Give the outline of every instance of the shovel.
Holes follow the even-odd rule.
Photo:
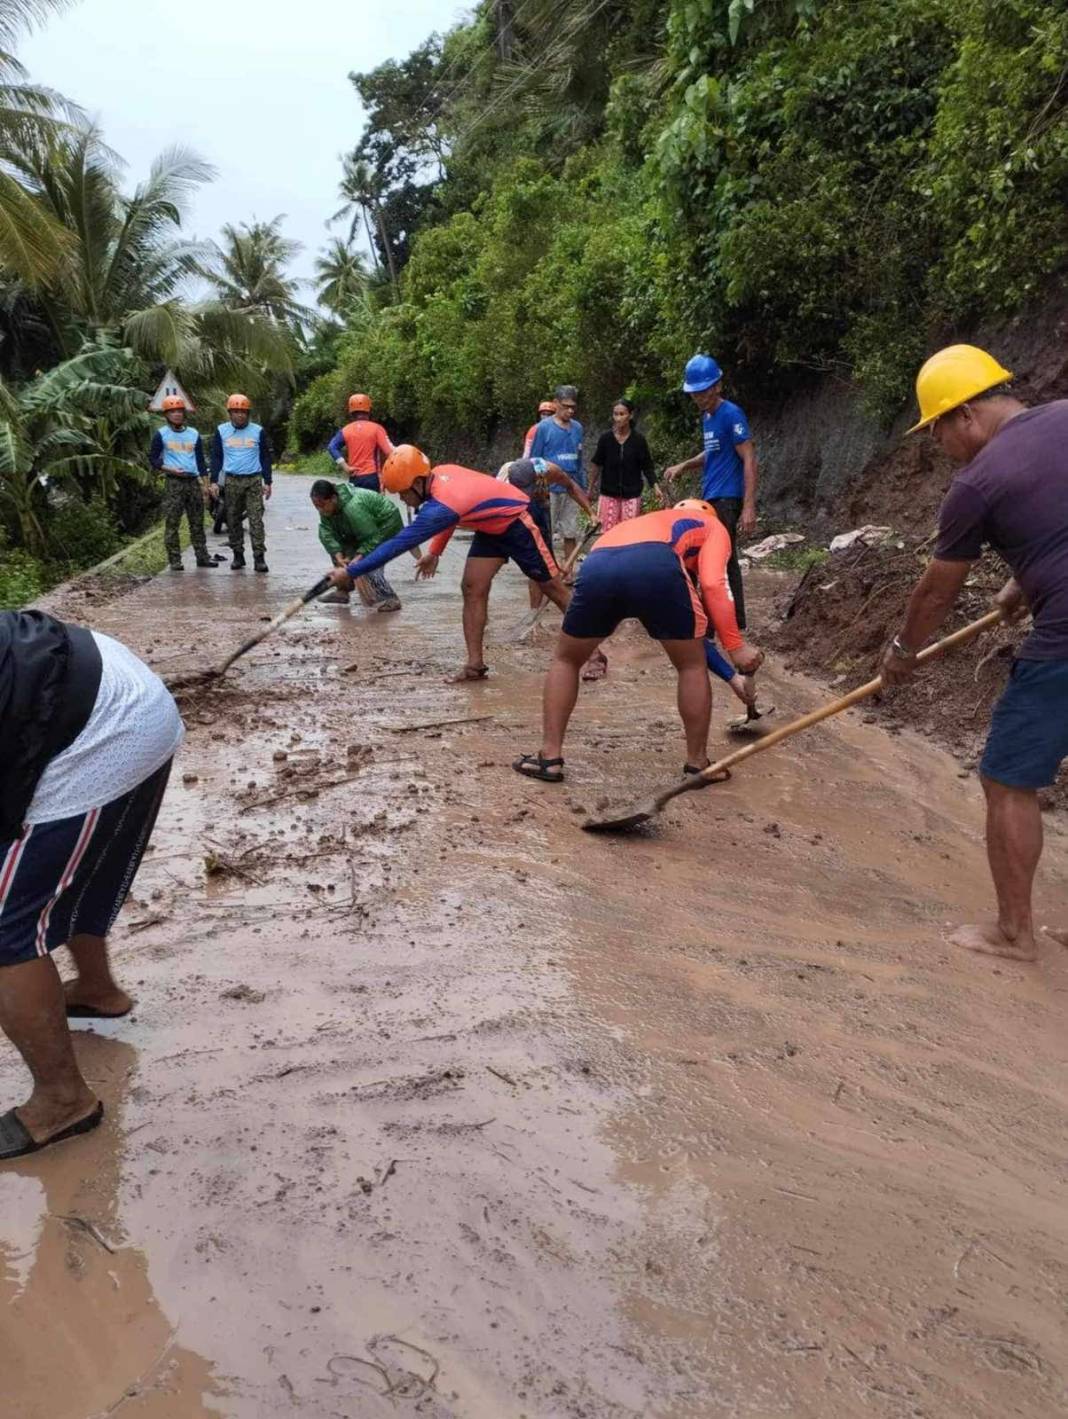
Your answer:
[[[731,769],[743,761],[824,720],[837,715],[883,688],[882,678],[878,677],[857,688],[848,694],[801,717],[709,766],[699,774],[693,775],[625,811],[617,811],[599,819],[589,819],[582,825],[584,830],[593,832],[626,831],[641,826],[657,816],[670,801],[681,794],[703,788],[709,784],[723,782],[731,777]],[[958,645],[968,642],[1003,619],[1001,610],[994,610],[922,651],[917,658],[919,662],[925,662]]]
[[[290,604],[263,629],[245,641],[219,666],[202,671],[179,675],[165,679],[170,691],[187,689],[206,684],[221,677],[242,656],[272,634],[306,605],[326,592],[332,584],[328,576],[324,576],[313,586]]]
[[[537,608],[532,609],[524,619],[517,626],[509,638],[516,641],[525,640],[534,630],[542,615],[550,603],[546,596]],[[588,545],[601,531],[600,523],[594,522],[586,532],[583,538],[576,547],[570,557],[560,569],[561,578],[565,580]]]

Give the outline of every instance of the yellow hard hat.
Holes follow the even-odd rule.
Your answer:
[[[973,345],[957,344],[942,349],[930,357],[921,368],[916,379],[916,392],[921,418],[908,432],[912,433],[930,424],[936,419],[996,385],[1013,378],[1012,373],[1001,366],[989,353]]]

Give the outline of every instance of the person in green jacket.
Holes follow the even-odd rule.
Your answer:
[[[365,556],[402,529],[402,518],[396,504],[383,494],[345,484],[336,485],[328,480],[320,479],[314,482],[310,492],[311,500],[319,514],[319,540],[335,566],[343,566],[357,558]],[[356,582],[357,590],[365,604],[381,612],[400,610],[402,604],[394,589],[380,570]],[[320,600],[326,604],[349,604],[349,593],[337,588]],[[419,551],[413,548],[412,554],[418,561]]]

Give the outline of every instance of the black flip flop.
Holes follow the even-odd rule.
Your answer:
[[[123,1018],[131,1013],[134,1008],[132,1004],[128,1009],[120,1012],[102,1012],[92,1005],[72,1005],[66,1008],[66,1019],[113,1020]]]
[[[67,1139],[93,1131],[101,1124],[104,1114],[104,1105],[100,1101],[95,1110],[83,1119],[41,1142],[36,1142],[22,1123],[14,1109],[0,1117],[0,1162],[8,1161],[35,1153]]]
[[[523,755],[513,762],[513,769],[527,777],[550,783],[559,783],[563,781],[563,770],[564,760],[560,758],[546,759],[539,753]]]

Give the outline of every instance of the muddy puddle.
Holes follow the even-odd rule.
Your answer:
[[[8,1362],[3,1413],[23,1419],[453,1416],[465,1419],[642,1419],[1048,1416],[1067,1412],[1068,1223],[1065,1219],[1068,960],[1050,946],[1038,968],[962,958],[944,942],[944,927],[988,904],[978,785],[936,748],[849,717],[756,760],[731,781],[674,805],[654,832],[632,839],[590,838],[576,826],[603,796],[671,781],[683,760],[669,671],[651,646],[626,632],[610,648],[610,677],[582,691],[562,789],[520,781],[508,764],[537,742],[538,697],[552,626],[534,646],[492,645],[490,681],[461,689],[441,683],[457,661],[459,545],[434,583],[401,587],[406,609],[390,618],[315,606],[184,709],[189,730],[152,848],[114,937],[118,970],[139,1001],[130,1021],[80,1030],[80,1056],[109,1110],[99,1134],[0,1172],[0,1348]],[[218,571],[163,577],[93,611],[92,621],[171,673],[212,662],[320,574],[304,479],[282,478],[269,510],[269,578]],[[1050,923],[1065,909],[1065,839],[1051,820],[1038,915]],[[526,609],[524,583],[507,571],[495,591],[493,629],[502,639]],[[811,682],[773,670],[777,722],[818,702]],[[6,1108],[24,1089],[19,1066],[1,1050],[0,1083]],[[734,711],[718,694],[716,723]]]

